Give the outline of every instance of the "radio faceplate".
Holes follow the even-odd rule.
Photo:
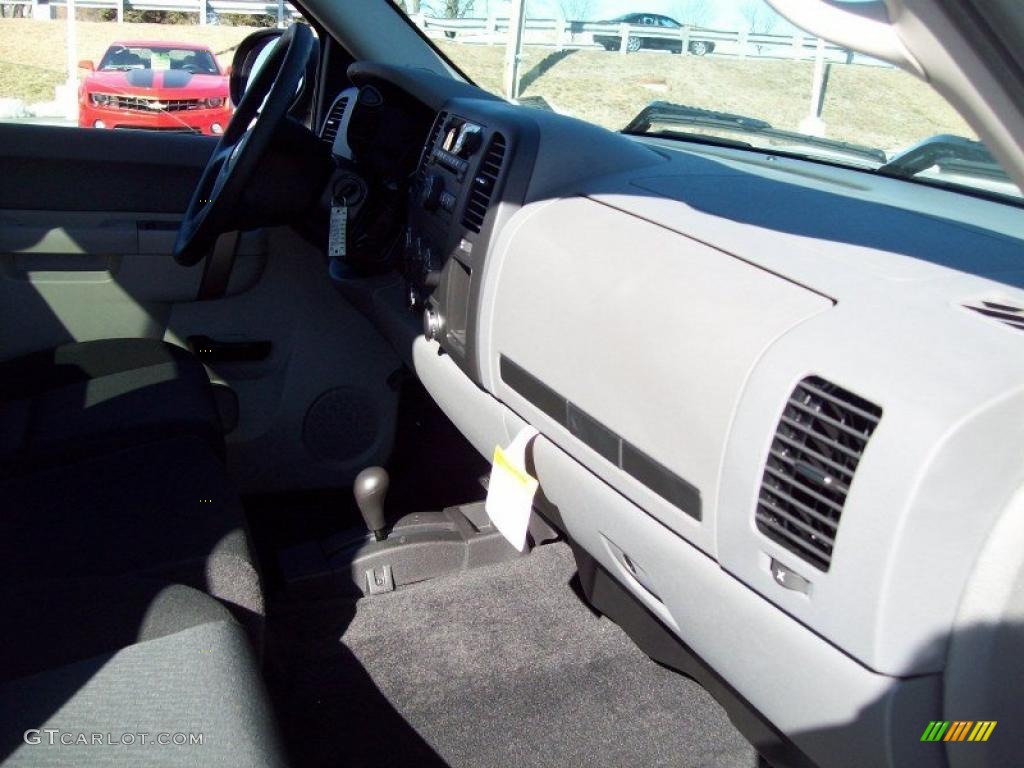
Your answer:
[[[475,178],[485,127],[476,122],[447,111],[441,111],[436,118],[421,156],[416,175],[410,189],[409,221],[405,238],[406,276],[410,283],[410,299],[415,308],[419,308],[426,296],[437,286],[441,269],[467,234],[460,220],[468,199],[467,188]]]
[[[528,121],[510,120],[508,111],[497,112],[492,102],[453,99],[438,113],[424,146],[410,192],[408,225],[405,235],[405,273],[411,310],[424,312],[424,332],[437,341],[472,379],[479,381],[473,338],[476,310],[475,276],[481,268],[492,233],[497,224],[524,202],[536,142]],[[523,164],[522,160],[527,152],[532,160]]]

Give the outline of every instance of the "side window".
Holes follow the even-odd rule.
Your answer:
[[[0,5],[7,17],[0,17],[0,121],[73,126],[90,129],[163,131],[217,136],[222,133],[233,113],[228,93],[231,61],[238,43],[258,28],[288,25],[302,20],[298,11],[286,1],[261,5],[267,12],[253,14],[254,4],[245,0],[219,0],[215,5],[206,0],[145,0],[145,10],[133,8],[132,0],[110,0],[103,9],[79,2],[72,19],[68,19],[67,4],[38,0],[34,3]]]

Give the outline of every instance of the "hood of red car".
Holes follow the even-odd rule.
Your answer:
[[[100,71],[90,74],[86,79],[84,85],[87,92],[105,92],[128,95],[175,99],[198,98],[218,96],[226,97],[228,93],[228,77],[221,75],[195,74],[180,70],[156,70],[139,68],[123,71]]]

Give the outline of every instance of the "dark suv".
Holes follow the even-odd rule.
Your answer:
[[[641,48],[667,50],[677,54],[682,52],[682,38],[667,38],[648,36],[639,31],[634,31],[627,40],[627,51],[638,52]],[[655,27],[661,30],[670,29],[681,30],[683,25],[668,16],[650,13],[631,13],[609,20],[611,22],[620,24],[625,23],[635,26]],[[602,46],[607,50],[619,50],[621,46],[621,34],[602,34],[596,33],[593,37],[595,43]],[[688,48],[691,54],[701,56],[714,51],[715,43],[707,40],[691,39]]]

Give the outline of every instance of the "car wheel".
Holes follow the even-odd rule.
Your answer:
[[[703,56],[709,52],[709,47],[707,42],[703,41],[695,41],[690,44],[690,52],[696,56]]]
[[[638,52],[641,48],[641,42],[640,38],[636,37],[630,36],[627,41],[626,49],[630,52]]]
[[[444,36],[448,39],[454,39],[456,36],[456,32],[452,30],[448,30],[444,31]]]

